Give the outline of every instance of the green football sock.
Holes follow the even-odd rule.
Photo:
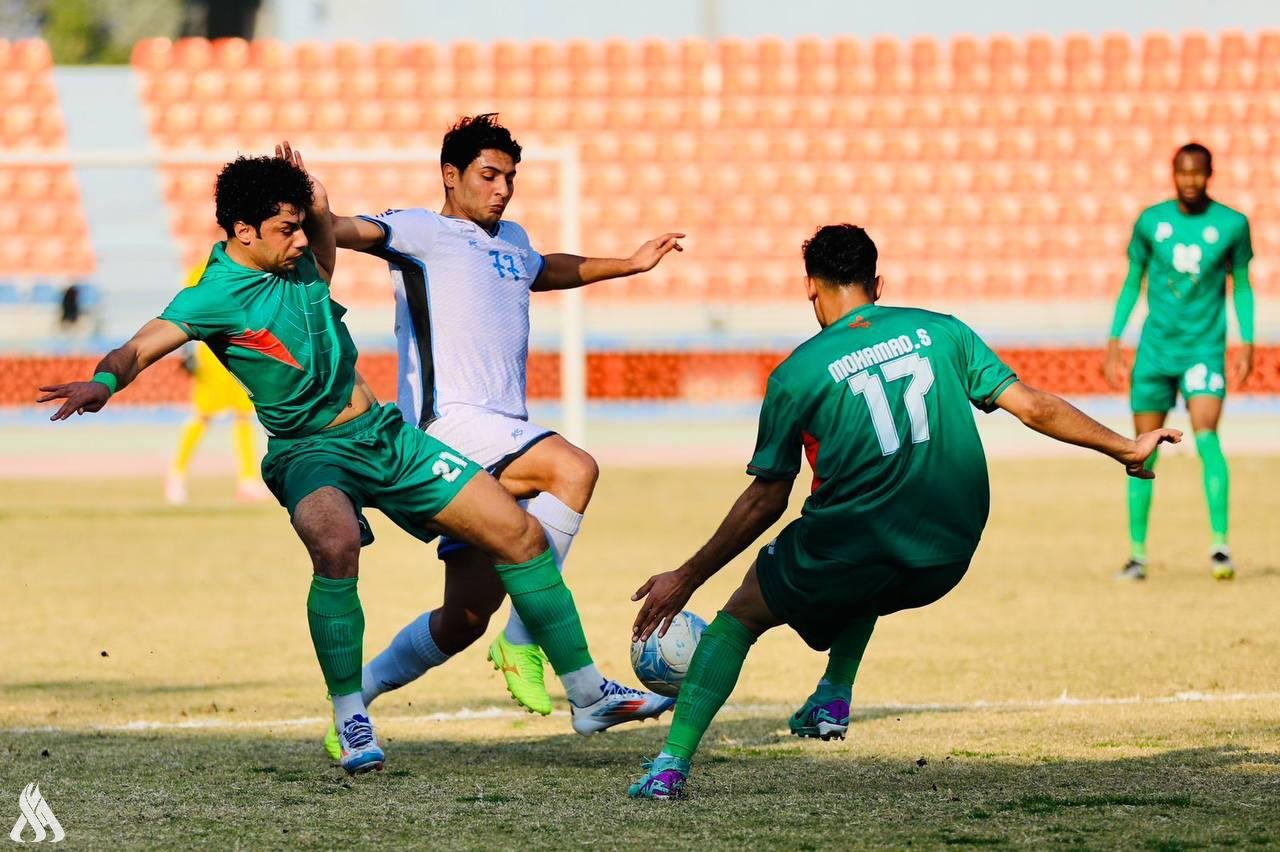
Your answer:
[[[849,623],[839,635],[829,651],[828,665],[813,695],[824,698],[844,698],[847,702],[851,697],[852,685],[856,677],[861,661],[877,620],[877,616],[872,615],[855,619]]]
[[[702,634],[681,688],[668,738],[663,752],[684,759],[691,758],[713,718],[732,692],[747,654],[756,637],[733,617],[721,611]]]
[[[497,565],[496,569],[515,609],[538,645],[542,647],[556,674],[561,676],[593,664],[574,601],[558,570],[553,550],[549,548],[540,555],[525,563]]]
[[[361,692],[362,643],[365,624],[361,604],[357,594],[357,578],[335,579],[313,576],[307,603],[309,626],[314,648],[330,695],[340,696]]]
[[[1202,462],[1204,491],[1209,513],[1213,546],[1225,546],[1227,542],[1229,502],[1229,473],[1227,463],[1216,431],[1203,431],[1195,434],[1196,445]]]
[[[1153,481],[1130,477],[1128,481],[1128,506],[1131,553],[1134,558],[1146,559],[1146,544],[1153,490]],[[1152,453],[1145,466],[1147,470],[1153,470],[1158,456],[1158,451]]]

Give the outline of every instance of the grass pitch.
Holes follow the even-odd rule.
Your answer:
[[[74,846],[241,847],[426,846],[441,848],[626,846],[799,848],[982,845],[1177,849],[1201,846],[1280,847],[1280,633],[1280,541],[1274,531],[1280,458],[1232,458],[1234,584],[1209,579],[1205,514],[1195,456],[1171,453],[1159,468],[1151,543],[1152,577],[1145,585],[1117,585],[1111,577],[1125,557],[1124,480],[1116,465],[1081,453],[1068,459],[992,462],[993,516],[970,576],[943,602],[881,621],[854,691],[855,721],[844,744],[790,739],[784,721],[820,674],[824,660],[783,629],[767,635],[753,650],[733,698],[707,734],[685,803],[633,803],[622,792],[664,737],[666,720],[584,740],[569,733],[567,713],[544,719],[518,714],[484,659],[484,641],[373,708],[388,749],[388,772],[351,781],[327,764],[319,745],[324,688],[306,636],[306,557],[277,507],[232,505],[225,480],[197,480],[189,509],[167,509],[153,480],[9,481],[0,490],[0,572],[11,592],[0,618],[9,653],[0,662],[0,817],[27,783],[37,781]],[[629,594],[649,573],[675,566],[705,538],[747,479],[734,471],[607,468],[567,574],[601,669],[628,679]],[[378,543],[365,552],[361,589],[368,624],[366,658],[381,649],[402,624],[439,601],[441,577],[433,553],[375,516]],[[690,607],[709,618],[741,578],[743,558],[697,594]]]

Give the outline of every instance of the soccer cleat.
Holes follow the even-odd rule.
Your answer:
[[[645,760],[643,766],[647,775],[629,787],[628,795],[632,798],[659,799],[663,800],[683,798],[685,785],[691,770],[689,760],[670,756],[659,756],[651,760]]]
[[[166,475],[164,486],[164,496],[167,503],[177,506],[184,505],[188,502],[188,497],[185,478],[182,474],[172,471]]]
[[[375,770],[381,771],[385,761],[385,756],[377,741],[372,725],[367,716],[357,714],[344,721],[338,736],[340,747],[340,764],[351,776]]]
[[[517,703],[528,710],[545,716],[552,712],[552,702],[544,682],[544,668],[547,658],[541,648],[535,644],[519,645],[507,641],[500,633],[489,648],[488,657],[496,670],[502,673],[508,690]]]
[[[1146,561],[1131,557],[1126,563],[1124,567],[1116,576],[1116,580],[1123,580],[1140,581],[1146,579]]]
[[[843,740],[846,735],[850,718],[850,709],[849,702],[842,698],[822,699],[815,694],[809,697],[804,704],[788,721],[792,735],[801,737],[818,738],[826,742],[833,738]]]
[[[585,707],[579,707],[571,703],[572,724],[576,732],[583,735],[596,733],[625,722],[656,718],[675,704],[676,699],[626,687],[614,681],[606,679],[602,686],[603,696],[592,704]]]
[[[342,747],[338,735],[335,723],[331,721],[324,738],[323,743],[326,752],[330,758],[335,763],[340,763],[342,755]]]
[[[1212,575],[1215,580],[1223,581],[1235,579],[1235,570],[1228,548],[1221,546],[1213,549],[1210,559]]]

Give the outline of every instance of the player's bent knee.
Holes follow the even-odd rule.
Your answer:
[[[545,533],[539,521],[528,513],[524,513],[524,528],[518,537],[511,542],[510,551],[502,561],[506,561],[512,564],[526,562],[545,552],[549,546]]]

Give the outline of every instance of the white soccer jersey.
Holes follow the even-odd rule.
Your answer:
[[[530,328],[529,308],[530,287],[542,269],[543,257],[531,248],[525,229],[513,222],[501,221],[495,236],[469,220],[450,218],[419,207],[362,217],[378,224],[385,231],[383,244],[367,251],[388,261],[395,289],[398,362],[398,404],[408,421],[422,427],[447,414],[451,407],[470,406],[526,420],[526,366]]]

